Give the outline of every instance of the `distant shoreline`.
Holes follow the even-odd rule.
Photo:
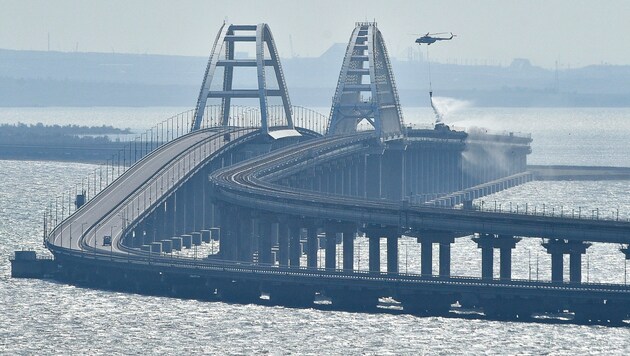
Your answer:
[[[122,129],[104,125],[100,126],[62,125],[27,124],[19,123],[17,124],[0,124],[0,159],[33,160],[49,160],[87,162],[93,163],[98,162],[103,162],[110,159],[126,146],[127,140],[114,139],[110,138],[133,135],[130,129]]]
[[[0,107],[44,107],[53,106],[76,107],[105,106],[132,107],[161,106],[194,106],[207,62],[207,57],[69,52],[24,51],[0,49]],[[507,65],[469,65],[435,62],[431,62],[434,90],[437,95],[470,101],[479,107],[630,107],[630,66],[601,64],[572,68],[552,69],[539,67],[522,58]],[[346,43],[337,43],[318,58],[298,57],[280,59],[292,104],[310,107],[330,106],[345,53]],[[427,78],[428,62],[392,57],[391,63],[402,106],[429,107]],[[245,81],[239,84],[250,85]]]

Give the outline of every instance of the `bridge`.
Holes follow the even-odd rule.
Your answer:
[[[454,304],[481,310],[487,317],[528,320],[538,313],[570,312],[578,322],[620,323],[630,314],[630,289],[627,285],[583,283],[581,273],[582,256],[592,242],[624,244],[623,252],[629,257],[630,222],[523,212],[482,211],[473,208],[472,200],[532,180],[526,161],[531,138],[526,135],[459,131],[442,124],[422,129],[405,126],[383,37],[375,23],[358,23],[351,35],[329,117],[291,105],[271,31],[267,25],[222,25],[214,44],[195,109],[160,123],[50,206],[44,218],[44,241],[58,265],[56,277],[69,282],[129,291],[252,302],[265,295],[275,304],[311,307],[316,298],[328,298],[336,308],[373,311],[384,296],[398,300],[404,312],[425,315],[446,315]],[[512,279],[512,250],[520,240],[541,239],[552,260],[550,282]],[[482,252],[482,274],[476,278],[451,275],[451,246],[455,239],[472,237]],[[403,236],[415,237],[421,247],[420,274],[400,272],[398,240]],[[240,67],[256,67],[256,89],[235,88],[234,75]],[[369,269],[356,269],[355,239],[366,237],[369,241]],[[235,47],[242,42],[255,42],[256,58],[235,58]],[[200,248],[218,241],[218,249],[204,256],[172,253]],[[433,273],[433,244],[439,244],[439,271]],[[380,266],[381,239],[386,239],[386,266]],[[494,249],[500,250],[498,278],[494,277]],[[564,277],[563,255],[570,255],[568,282]],[[256,106],[232,104],[240,100]]]

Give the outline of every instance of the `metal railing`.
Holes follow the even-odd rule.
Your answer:
[[[194,108],[173,116],[160,122],[151,128],[141,133],[128,143],[109,159],[95,167],[90,174],[63,190],[61,194],[48,199],[49,203],[45,209],[43,219],[44,229],[43,233],[44,239],[59,225],[66,219],[77,211],[81,206],[90,201],[131,167],[152,152],[166,144],[189,133],[194,119]],[[293,109],[295,126],[305,128],[311,131],[322,134],[326,131],[327,117],[313,110],[295,105]],[[261,127],[259,108],[235,105],[230,107],[230,114],[228,118],[228,126],[243,127]],[[221,126],[223,113],[221,105],[212,105],[205,108],[204,117],[201,124],[201,129]],[[279,121],[284,112],[283,106],[271,106],[271,112]]]

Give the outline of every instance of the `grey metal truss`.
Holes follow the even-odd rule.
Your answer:
[[[229,118],[231,101],[235,98],[259,98],[259,105],[262,131],[268,134],[271,130],[294,129],[291,106],[288,93],[277,50],[269,26],[264,23],[253,25],[237,25],[224,23],[220,29],[215,40],[206,69],[196,107],[194,119],[191,130],[198,130],[201,126],[208,98],[221,98],[221,107],[222,125],[227,127]],[[235,67],[257,67],[257,89],[247,89],[233,88],[233,76]],[[281,98],[287,125],[269,127],[268,99],[271,96]],[[241,42],[256,42],[256,59],[235,59],[235,44]],[[266,67],[273,67],[278,85],[278,89],[267,89],[266,72]],[[215,73],[217,67],[224,67],[221,90],[211,90]],[[264,56],[267,51],[268,57]]]
[[[375,129],[381,141],[385,141],[400,138],[403,134],[403,116],[389,58],[382,35],[375,23],[357,23],[347,47],[329,117],[328,134],[347,134],[357,131],[357,125],[363,120],[367,120]],[[370,82],[365,82],[366,76]]]

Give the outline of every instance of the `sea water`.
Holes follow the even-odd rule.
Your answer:
[[[559,354],[622,354],[630,351],[630,328],[490,321],[404,315],[359,313],[223,303],[137,295],[81,288],[46,280],[11,279],[8,258],[12,250],[30,248],[42,253],[42,217],[45,207],[66,188],[92,172],[95,165],[63,162],[0,161],[0,354],[319,354],[482,354],[548,353]],[[533,140],[529,163],[612,166],[630,166],[630,144],[626,137],[630,132],[630,109],[563,109],[479,108],[466,107],[448,114],[445,123],[460,127],[484,127],[497,132],[531,132]],[[533,182],[475,201],[487,208],[500,205],[503,210],[524,206],[550,209],[565,214],[578,211],[589,216],[597,210],[601,218],[630,219],[630,181],[576,181],[572,182]],[[182,108],[0,108],[0,124],[13,122],[56,124],[111,125],[140,132],[165,118],[186,110]],[[625,261],[617,245],[594,244],[583,259],[583,279],[592,282],[626,283]],[[513,253],[513,278],[550,280],[550,261],[538,239],[523,239]],[[480,276],[480,252],[469,238],[461,238],[452,246],[452,271],[453,275]],[[402,238],[399,243],[399,267],[402,272],[419,272],[419,246],[412,238]],[[405,122],[420,125],[431,124],[433,115],[427,108],[405,110]],[[356,268],[367,269],[368,244],[360,237],[355,243]]]

